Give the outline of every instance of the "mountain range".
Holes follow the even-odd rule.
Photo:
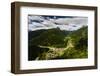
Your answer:
[[[73,59],[78,58],[87,58],[88,56],[87,48],[88,46],[88,28],[87,26],[83,26],[83,27],[77,30],[71,31],[63,30],[62,31],[59,27],[50,29],[44,29],[33,31],[29,31],[28,36],[28,60],[43,60],[58,59],[70,59],[75,58]]]

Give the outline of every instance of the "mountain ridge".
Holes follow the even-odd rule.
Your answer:
[[[86,26],[83,27],[77,30],[73,31],[63,31],[58,28],[55,29],[43,30],[31,32],[32,34],[33,35],[29,34],[29,49],[28,47],[29,53],[29,60],[35,60],[37,58],[38,60],[42,60],[57,59],[63,59],[78,58],[86,58],[88,57],[87,52],[87,48],[88,44],[87,43],[88,39],[88,35],[87,30],[88,32],[88,27]],[[63,49],[61,50],[63,51],[60,51],[61,49],[59,48],[65,48]],[[49,48],[55,48],[54,50]],[[58,51],[54,51],[56,50],[58,49]]]

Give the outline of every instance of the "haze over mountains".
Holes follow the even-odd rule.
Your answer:
[[[87,26],[88,24],[88,18],[87,17],[83,17],[71,16],[47,16],[33,15],[29,15],[28,17],[28,21],[29,29],[27,30],[32,31],[43,29],[48,29],[55,28],[59,27],[61,29],[59,30],[64,30],[71,31],[76,30],[84,26]]]

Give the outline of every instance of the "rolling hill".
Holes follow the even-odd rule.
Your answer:
[[[30,30],[28,35],[29,39],[28,44],[29,42],[28,51],[29,51],[28,56],[28,60],[43,60],[58,59],[64,59],[79,58],[87,58],[88,56],[87,48],[88,44],[87,45],[88,37],[88,33],[87,35],[88,28],[89,27],[85,26],[79,29],[74,31],[70,31],[60,30],[60,28],[56,28],[44,30],[31,31]]]

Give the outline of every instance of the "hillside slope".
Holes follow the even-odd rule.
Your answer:
[[[64,59],[79,58],[87,58],[88,56],[87,48],[88,44],[87,46],[88,37],[87,33],[88,29],[86,25],[85,27],[83,27],[75,31],[65,31],[61,30],[58,28],[45,30],[41,30],[33,32],[31,32],[29,41],[29,49],[28,47],[29,53],[29,60],[42,60],[57,59]]]

